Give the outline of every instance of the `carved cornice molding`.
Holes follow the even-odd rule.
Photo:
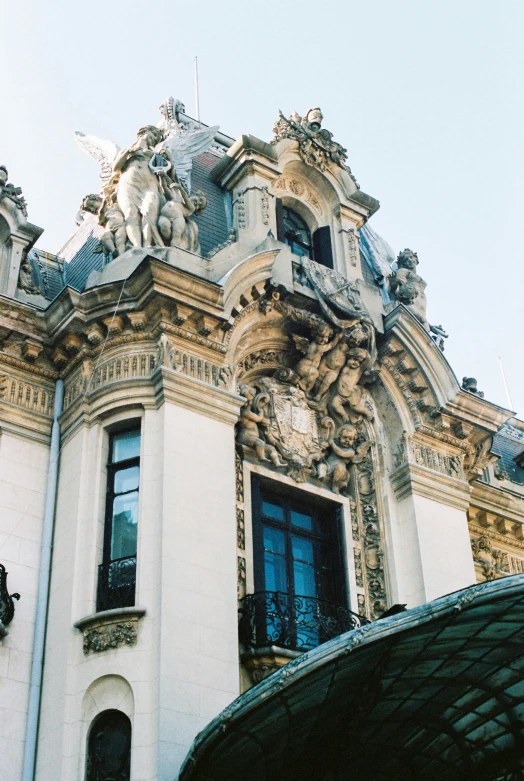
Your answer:
[[[58,379],[58,372],[43,368],[34,363],[16,358],[5,353],[0,353],[0,371],[2,371],[2,365],[10,366],[21,370],[29,374],[53,380]]]
[[[158,367],[151,378],[158,404],[168,401],[229,425],[234,426],[238,420],[240,409],[244,402],[244,398],[221,388],[211,386],[200,380],[188,377],[173,369]]]
[[[469,506],[471,491],[471,486],[465,481],[441,473],[416,464],[406,463],[391,474],[391,483],[398,501],[412,494],[422,496],[445,505],[450,506],[465,512]]]

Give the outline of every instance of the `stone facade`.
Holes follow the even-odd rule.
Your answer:
[[[0,561],[9,573],[9,589],[21,596],[0,643],[0,709],[3,780],[21,780],[39,588],[42,540],[50,457],[55,387],[64,382],[56,508],[51,508],[54,536],[39,723],[36,779],[78,781],[86,777],[86,742],[93,719],[104,710],[119,709],[132,721],[132,780],[174,779],[197,733],[241,692],[288,662],[297,652],[275,646],[252,650],[238,644],[238,601],[256,592],[254,486],[257,479],[279,492],[330,508],[339,528],[348,611],[373,621],[396,603],[412,607],[479,581],[524,572],[524,490],[504,460],[510,442],[517,471],[524,446],[524,424],[481,396],[472,377],[461,388],[441,350],[442,333],[427,320],[425,282],[416,272],[417,254],[404,249],[385,283],[370,282],[358,236],[379,203],[360,189],[346,162],[346,151],[323,126],[320,109],[278,120],[271,144],[247,135],[232,141],[213,128],[196,127],[172,98],[164,103],[160,122],[143,128],[128,151],[79,133],[79,143],[102,164],[102,193],[85,197],[78,220],[77,253],[91,241],[92,253],[77,289],[62,280],[64,262],[73,267],[70,242],[60,259],[47,256],[47,277],[32,246],[43,231],[28,222],[22,194],[3,177],[0,206]],[[135,605],[97,611],[98,580],[108,534],[105,515],[110,436],[131,426],[141,434]],[[281,225],[282,208],[299,216],[312,237],[312,258],[296,254]],[[205,257],[198,234],[206,229],[204,209],[226,208],[228,232]],[[192,163],[205,155],[215,155],[205,194],[191,190]]]

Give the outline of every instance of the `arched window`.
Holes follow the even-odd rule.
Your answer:
[[[98,715],[92,723],[88,738],[86,772],[86,781],[130,781],[131,722],[125,714],[116,710],[106,710]]]
[[[311,233],[303,219],[295,212],[284,206],[283,211],[284,242],[289,245],[292,252],[296,255],[313,258],[313,246]]]

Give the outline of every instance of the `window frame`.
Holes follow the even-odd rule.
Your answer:
[[[290,249],[290,251],[298,257],[305,257],[314,261],[315,257],[313,234],[307,223],[298,212],[290,207],[282,204],[282,221],[283,241]],[[286,229],[285,226],[287,216],[290,215],[298,224],[304,226],[300,229],[307,231],[309,239],[309,244],[306,244],[300,240],[296,240],[296,234],[293,238]],[[307,250],[307,253],[295,254],[293,247],[295,244],[299,247]]]
[[[314,548],[314,563],[317,594],[315,598],[328,601],[349,608],[349,591],[347,579],[347,571],[344,560],[344,531],[340,516],[338,503],[329,501],[310,493],[252,474],[251,485],[254,592],[267,591],[265,582],[263,525],[285,531],[286,537],[286,550],[285,554],[287,594],[295,596],[306,596],[295,593],[294,588],[290,589],[292,579],[293,561],[291,545],[292,535],[312,540]],[[280,522],[263,515],[262,502],[271,496],[285,506],[286,522]],[[300,511],[300,507],[313,517],[313,532],[292,526],[289,518],[291,510]],[[322,546],[326,546],[331,567],[323,567],[321,552],[319,562],[318,557]],[[326,585],[322,580],[328,571],[331,576],[331,583]],[[315,532],[315,526],[324,526],[323,533]]]
[[[136,568],[138,552],[138,537],[140,498],[140,449],[138,455],[118,461],[112,461],[115,438],[123,434],[133,432],[138,435],[141,449],[142,437],[141,421],[134,421],[127,426],[121,426],[109,432],[109,438],[107,454],[105,504],[102,546],[102,560],[98,567],[96,606],[97,612],[108,609],[123,607],[133,607],[136,603]],[[132,490],[137,492],[137,537],[135,553],[114,559],[111,554],[114,536],[113,531],[113,506],[116,496],[125,496],[127,492],[115,493],[115,478],[117,473],[132,467],[138,467],[139,471],[137,488]],[[130,575],[127,576],[129,583],[110,587],[111,565],[120,562],[132,561],[134,558],[134,565],[133,582]],[[108,595],[112,592],[117,602],[118,588],[128,588],[128,596],[122,598],[122,604],[116,605],[108,604]],[[133,564],[127,569],[131,570]],[[123,572],[126,569],[124,563]],[[132,599],[130,595],[132,589]]]

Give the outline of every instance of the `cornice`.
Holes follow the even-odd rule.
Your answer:
[[[411,494],[422,496],[445,505],[450,506],[465,512],[470,504],[471,486],[466,482],[437,472],[415,464],[404,464],[391,474],[390,479],[396,496],[399,501]]]
[[[524,498],[512,493],[509,493],[503,489],[476,480],[472,485],[472,489],[471,504],[478,508],[499,516],[503,516],[514,522],[524,523]]]
[[[238,420],[240,409],[244,402],[244,398],[232,392],[220,388],[216,388],[196,379],[189,378],[175,370],[160,366],[151,377],[157,400],[167,401],[227,424],[234,426]]]

